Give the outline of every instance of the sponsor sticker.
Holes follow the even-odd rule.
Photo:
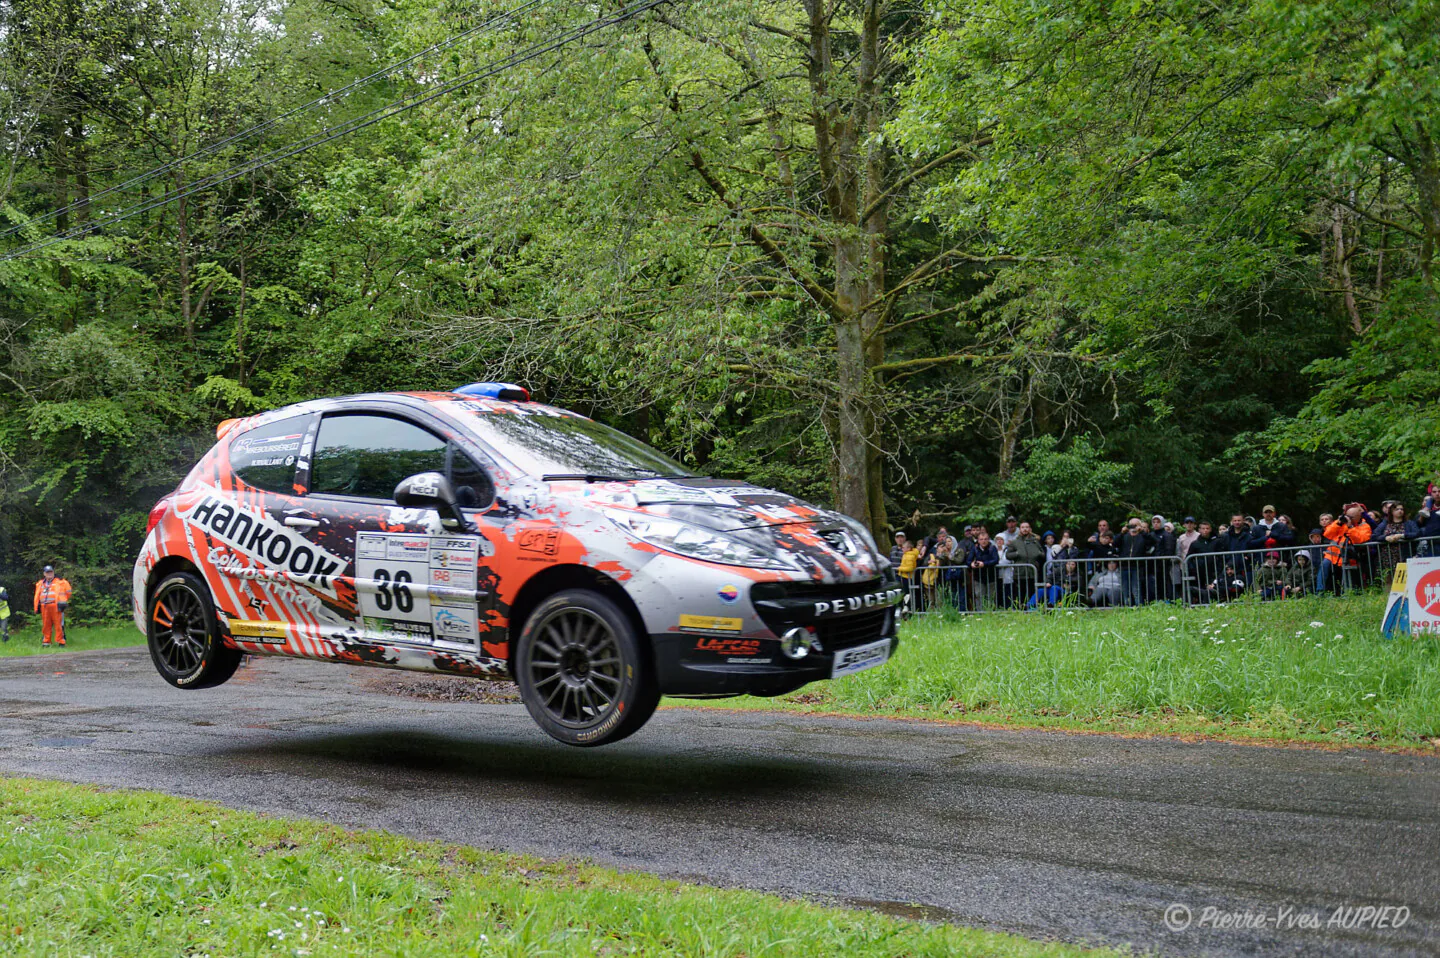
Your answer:
[[[284,642],[287,637],[287,630],[284,623],[276,621],[264,621],[240,620],[232,618],[229,623],[230,632],[235,637],[263,641],[273,640]]]
[[[741,594],[739,588],[732,584],[727,584],[720,587],[717,591],[719,598],[728,603],[732,603],[738,600]]]
[[[738,632],[743,628],[742,618],[706,616],[707,615],[680,614],[678,624],[681,631],[725,632],[723,631]]]
[[[429,562],[430,538],[422,536],[386,536],[387,553],[385,558],[390,561],[408,561]]]
[[[237,454],[253,456],[274,453],[292,453],[297,451],[301,448],[302,433],[282,436],[253,438],[248,436],[239,438],[234,445],[233,450]]]
[[[383,641],[393,641],[429,643],[432,639],[432,628],[430,624],[410,621],[366,617],[364,620],[365,632]]]
[[[527,529],[520,532],[517,541],[518,548],[522,551],[550,556],[557,554],[560,536],[560,532],[556,527]]]
[[[467,642],[472,642],[475,634],[475,614],[473,608],[442,606],[434,606],[433,611],[433,623],[434,633],[437,639]]]
[[[700,638],[695,645],[695,651],[711,653],[723,656],[757,656],[760,651],[761,645],[760,640],[728,638]]]
[[[319,545],[295,533],[266,513],[224,500],[217,496],[207,495],[192,508],[182,513],[187,522],[199,527],[233,551],[254,563],[251,575],[259,577],[261,573],[275,573],[335,596],[330,577],[343,573],[346,562]]]

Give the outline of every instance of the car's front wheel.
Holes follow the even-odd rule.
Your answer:
[[[597,592],[579,589],[561,591],[541,602],[525,623],[515,650],[514,671],[524,703],[535,721],[552,737],[571,746],[596,746],[621,740],[638,730],[652,716],[660,697],[653,667],[632,620],[609,598]]]
[[[148,614],[147,639],[152,660],[158,672],[171,684],[183,689],[202,689],[221,685],[233,675],[243,658],[243,652],[226,646],[208,588],[200,578],[189,572],[177,572],[164,577],[151,593]]]

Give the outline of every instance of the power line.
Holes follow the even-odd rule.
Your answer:
[[[550,3],[555,0],[527,0],[515,7],[371,74],[291,109],[279,116],[255,125],[102,191],[0,231],[0,239],[19,233],[31,225],[55,219],[67,213],[92,204],[103,197],[128,190],[165,174],[191,161],[215,154],[228,145],[270,130],[286,120],[319,106],[342,99],[366,84],[391,76],[424,57],[440,52],[477,35],[500,27],[506,22],[533,8]]]
[[[262,168],[364,128],[515,67],[607,27],[619,23],[673,0],[645,0],[628,5],[610,16],[591,21],[563,32],[559,36],[510,55],[460,77],[424,94],[416,93],[353,119],[321,130],[291,146],[278,148],[270,153],[123,210],[101,220],[91,222],[14,251],[0,258],[0,262],[6,262],[140,214]]]

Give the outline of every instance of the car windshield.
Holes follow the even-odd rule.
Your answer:
[[[536,477],[559,476],[578,478],[634,480],[666,476],[686,476],[695,474],[650,447],[615,429],[582,417],[535,414],[478,413],[467,417],[470,428],[523,471]]]

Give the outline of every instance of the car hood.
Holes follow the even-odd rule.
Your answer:
[[[847,581],[879,575],[881,560],[839,515],[778,491],[734,481],[699,477],[615,483],[554,483],[551,493],[566,498],[577,498],[594,507],[612,506],[653,516],[670,518],[725,533],[766,550],[780,549],[791,554],[812,579],[823,581]]]

